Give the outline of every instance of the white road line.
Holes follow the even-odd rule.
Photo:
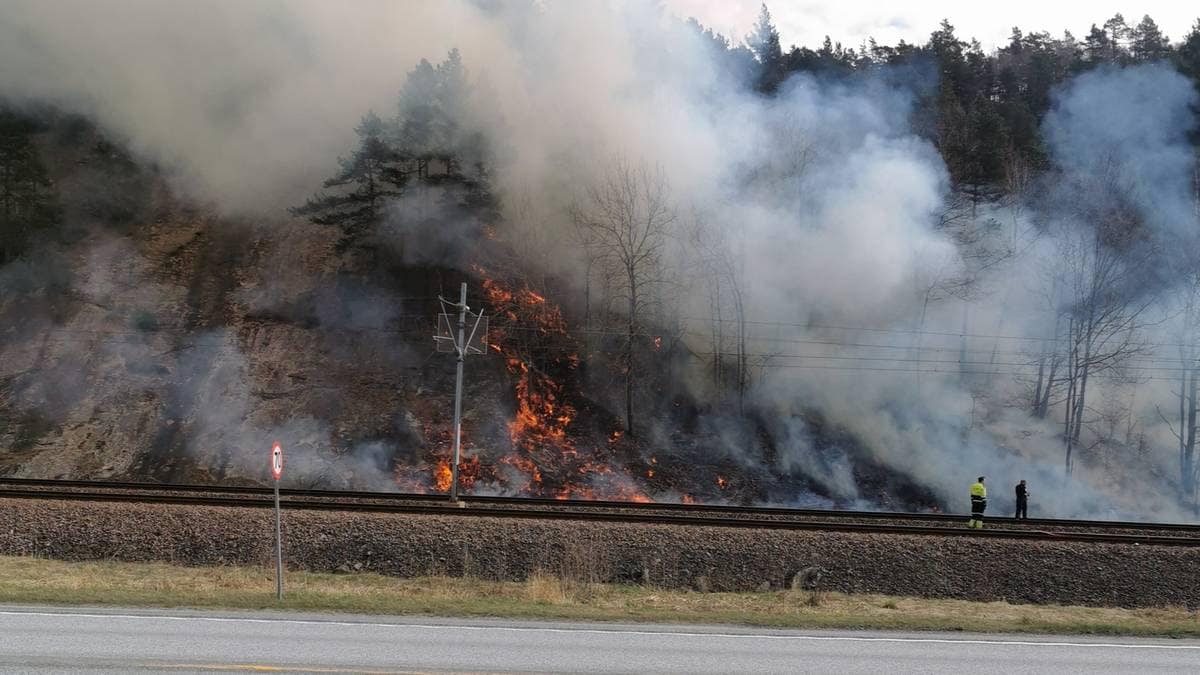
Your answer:
[[[297,625],[321,625],[351,627],[432,630],[460,629],[470,631],[478,631],[613,635],[664,636],[710,638],[901,643],[924,643],[958,645],[1036,646],[1082,648],[1200,650],[1200,644],[1177,645],[1013,640],[890,637],[874,636],[837,636],[700,632],[535,627],[491,626],[448,624],[443,625],[270,618],[186,616],[26,611],[0,610],[0,616],[27,616],[151,620],[196,621],[220,623],[251,623]]]

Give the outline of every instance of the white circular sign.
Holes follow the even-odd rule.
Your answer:
[[[273,445],[272,452],[272,472],[273,476],[276,481],[280,480],[282,474],[283,464],[283,452],[280,444],[277,442]]]

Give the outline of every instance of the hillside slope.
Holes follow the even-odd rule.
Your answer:
[[[174,482],[259,482],[266,477],[265,451],[275,439],[285,442],[288,484],[373,489],[444,490],[447,486],[453,398],[453,355],[435,353],[432,338],[439,294],[453,296],[460,280],[471,283],[473,304],[494,315],[490,353],[469,360],[464,413],[464,487],[481,491],[562,496],[907,506],[935,503],[917,487],[854,454],[854,440],[823,430],[841,448],[781,474],[773,465],[769,420],[742,420],[738,432],[751,447],[731,448],[727,429],[703,419],[702,411],[680,391],[648,436],[630,440],[603,402],[604,382],[614,379],[598,342],[582,343],[567,334],[568,317],[519,278],[493,280],[478,263],[467,272],[406,262],[377,247],[339,251],[337,231],[293,218],[264,224],[231,220],[171,192],[169,177],[136,162],[82,119],[52,114],[35,136],[61,208],[61,222],[21,259],[4,266],[0,313],[7,327],[0,342],[0,474],[29,477],[112,478]],[[494,233],[472,247],[475,260],[502,269],[505,245]],[[854,486],[829,489],[830,462]],[[662,368],[687,355],[663,355]]]

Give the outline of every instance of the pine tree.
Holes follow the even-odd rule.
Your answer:
[[[1149,15],[1145,15],[1136,27],[1130,31],[1130,49],[1132,58],[1139,62],[1154,62],[1167,58],[1170,52],[1170,44],[1168,39],[1161,31],[1156,23]]]
[[[759,74],[756,84],[756,89],[765,94],[775,93],[785,76],[783,55],[779,35],[765,2],[761,8],[753,33],[746,38],[747,47],[752,51],[759,63]]]
[[[435,150],[440,144],[437,135],[439,131],[437,102],[438,75],[436,69],[424,58],[408,75],[400,91],[393,143],[415,164],[413,171],[419,179],[428,175],[430,161],[434,158]]]
[[[932,33],[926,47],[936,60],[940,75],[940,88],[958,100],[959,105],[963,103],[962,99],[969,98],[969,71],[965,56],[967,44],[956,37],[954,26],[944,19],[937,30]]]
[[[1111,56],[1114,51],[1111,38],[1106,30],[1093,24],[1084,40],[1084,49],[1088,62],[1093,64],[1112,63]]]
[[[1177,68],[1185,75],[1191,78],[1194,86],[1200,89],[1200,19],[1198,19],[1175,53],[1175,60]],[[1192,130],[1191,139],[1194,146],[1200,146],[1200,130]]]
[[[355,130],[360,139],[358,148],[349,158],[339,158],[340,172],[324,182],[324,188],[339,190],[331,194],[323,192],[313,196],[302,206],[291,210],[296,215],[306,216],[314,223],[340,227],[343,234],[337,246],[342,251],[354,244],[382,217],[386,201],[399,195],[407,180],[407,175],[401,170],[400,163],[404,158],[385,141],[385,127],[383,121],[372,112],[368,112]]]
[[[1194,83],[1200,84],[1200,19],[1198,19],[1187,36],[1179,46],[1176,53],[1176,60],[1177,66],[1182,73],[1190,77]]]
[[[1131,31],[1122,14],[1118,13],[1105,22],[1103,27],[1109,38],[1108,46],[1110,50],[1106,60],[1110,63],[1123,63],[1127,61],[1128,54],[1124,46],[1129,40]]]
[[[1119,46],[1124,41],[1128,39],[1131,30],[1122,14],[1117,13],[1105,22],[1103,27],[1115,44]]]
[[[448,53],[447,58],[436,66],[422,59],[414,70],[410,72],[400,92],[392,142],[399,151],[412,162],[411,171],[420,179],[430,179],[431,161],[440,160],[439,175],[457,173],[462,163],[472,164],[474,151],[471,140],[477,139],[473,132],[463,129],[463,122],[471,94],[460,53],[456,48]]]
[[[455,159],[463,142],[461,128],[461,117],[467,109],[470,93],[467,83],[466,74],[459,51],[456,47],[450,51],[446,59],[436,67],[435,108],[436,112],[434,134],[443,153],[451,160]]]
[[[998,197],[998,189],[1005,175],[1005,152],[1010,143],[1005,121],[987,99],[980,97],[975,100],[968,113],[966,121],[967,150],[961,177],[961,187],[975,205]]]
[[[427,207],[406,214],[401,226],[408,230],[437,225],[433,220],[451,217],[460,222],[490,223],[495,220],[498,208],[490,186],[489,151],[485,135],[470,123],[469,109],[473,93],[469,85],[467,72],[458,49],[452,49],[444,60],[435,66],[424,59],[409,73],[400,93],[392,137],[398,155],[402,157],[406,175],[414,180],[412,187]]]

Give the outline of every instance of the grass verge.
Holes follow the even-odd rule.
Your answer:
[[[106,562],[66,562],[27,557],[0,557],[0,602],[15,603],[328,611],[376,614],[423,614],[443,616],[679,623],[715,623],[787,628],[855,628],[989,632],[1074,633],[1200,637],[1200,616],[1183,608],[1126,609],[1013,604],[868,595],[822,594],[815,606],[808,594],[783,591],[751,593],[701,593],[641,587],[571,582],[540,574],[524,582],[498,582],[469,578],[394,578],[370,573],[338,574],[287,572],[284,601],[275,601],[273,571],[250,567],[184,567],[160,564]]]

